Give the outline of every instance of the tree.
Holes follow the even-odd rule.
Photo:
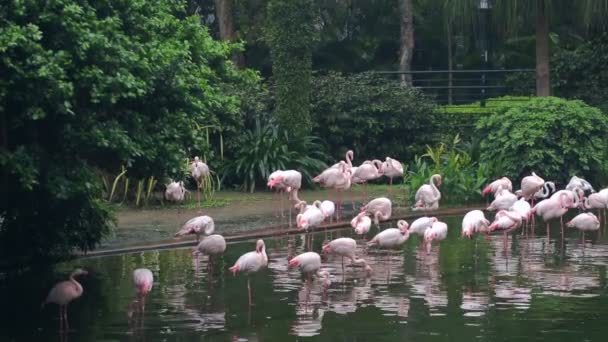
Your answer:
[[[233,0],[215,0],[215,4],[219,30],[219,36],[221,40],[232,42],[235,42],[236,38],[235,30],[234,26],[233,5]],[[244,67],[244,59],[243,54],[239,52],[235,52],[232,59],[235,64],[240,67]]]
[[[399,64],[399,71],[403,72],[407,72],[411,70],[411,63],[414,46],[414,15],[413,0],[400,0],[400,41]],[[405,82],[411,85],[412,78],[410,74],[402,74],[402,82]]]
[[[0,6],[0,49],[3,57],[0,61],[0,115],[2,126],[0,145],[0,185],[5,195],[0,201],[0,258],[5,266],[25,266],[37,262],[46,263],[68,257],[73,249],[90,250],[110,231],[112,208],[100,198],[101,188],[99,171],[114,172],[124,165],[135,176],[154,176],[158,179],[179,175],[184,159],[207,148],[206,139],[195,130],[199,124],[223,126],[226,137],[242,130],[242,119],[237,98],[230,95],[229,89],[233,85],[257,80],[250,71],[238,71],[227,61],[235,46],[214,41],[197,17],[187,17],[182,3],[143,0],[121,1],[56,0],[49,2],[14,2],[9,6]]]
[[[316,39],[316,31],[314,25],[316,14],[313,0],[270,0],[267,6],[267,26],[265,31],[266,41],[270,47],[276,104],[275,111],[279,126],[291,134],[307,134],[311,131],[310,109],[310,85],[312,62],[312,50],[313,44]]]

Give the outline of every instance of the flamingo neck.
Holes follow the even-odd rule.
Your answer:
[[[352,168],[352,164],[351,153],[354,153],[350,150],[346,152],[346,157],[345,155],[346,161],[346,162],[349,168]]]
[[[436,175],[432,175],[430,179],[430,185],[433,190],[435,196],[438,200],[438,198],[440,195],[440,193],[436,185],[435,184],[435,180],[439,177]]]

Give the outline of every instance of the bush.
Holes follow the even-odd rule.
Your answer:
[[[257,188],[265,188],[268,175],[277,170],[295,169],[301,172],[303,177],[303,183],[312,185],[312,176],[328,166],[323,161],[328,159],[318,138],[310,136],[298,135],[292,137],[271,123],[262,124],[258,119],[254,129],[246,131],[240,143],[240,148],[236,151],[235,159],[225,165],[223,169],[223,177],[228,178],[228,182],[232,181],[237,183],[242,190],[253,192]]]
[[[419,187],[429,182],[430,177],[434,174],[441,174],[443,182],[439,189],[442,195],[440,203],[458,204],[474,202],[478,202],[481,197],[481,190],[489,178],[489,169],[485,163],[478,163],[472,159],[470,155],[460,147],[462,146],[458,135],[449,143],[440,143],[437,147],[433,148],[429,146],[426,147],[427,152],[421,156],[416,156],[405,181],[406,191],[409,195],[409,200],[414,203],[415,194]]]
[[[411,159],[415,154],[423,151],[425,144],[432,142],[431,138],[434,104],[417,90],[393,80],[369,72],[351,75],[331,72],[325,75],[314,75],[313,80],[313,90],[311,103],[314,132],[325,140],[331,148],[333,158],[342,159],[345,151],[351,149],[357,152],[356,158],[360,160],[379,158],[390,156],[403,160]]]
[[[477,132],[481,140],[480,148],[481,160],[488,163],[500,163],[503,167],[500,173],[493,174],[493,176],[507,176],[513,179],[518,179],[534,171],[547,180],[566,182],[573,175],[583,176],[591,180],[596,180],[601,176],[607,144],[606,135],[608,124],[608,117],[598,109],[587,105],[581,101],[570,101],[553,97],[537,98],[510,108],[506,107],[499,108],[495,114],[481,119],[477,125]]]

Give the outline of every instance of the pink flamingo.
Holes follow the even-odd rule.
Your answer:
[[[198,205],[200,209],[200,195],[202,187],[203,178],[209,175],[210,171],[206,163],[200,161],[198,156],[196,156],[193,161],[191,165],[191,175],[197,184],[197,189]]]
[[[318,183],[323,187],[327,187],[334,188],[337,194],[338,199],[337,208],[337,216],[339,220],[341,213],[341,199],[339,195],[340,191],[349,189],[351,184],[351,171],[343,161],[342,161],[339,168],[331,168],[324,171],[319,175],[313,178],[313,182]],[[354,208],[354,202],[353,205]]]
[[[369,232],[371,225],[371,220],[367,215],[367,213],[363,212],[361,212],[351,220],[351,227],[354,228],[355,233],[359,235],[364,235],[368,233],[366,232]]]
[[[438,221],[436,217],[430,217],[424,216],[417,219],[409,226],[409,230],[410,234],[416,234],[424,237],[424,233],[427,229],[432,227],[433,223],[437,222]]]
[[[339,162],[334,164],[330,167],[327,169],[336,169],[341,168],[341,167],[343,163],[346,164],[349,169],[353,167],[352,165],[352,161],[354,158],[354,154],[353,150],[348,150],[345,155],[345,162],[344,160],[340,161]]]
[[[492,231],[500,230],[504,232],[504,245],[505,251],[507,244],[507,233],[508,233],[520,227],[522,223],[522,217],[519,213],[505,210],[501,210],[496,214],[494,222],[489,226],[489,230]]]
[[[397,223],[398,228],[388,228],[380,232],[371,240],[366,245],[370,247],[373,246],[377,246],[383,248],[396,248],[402,245],[406,241],[408,240],[410,233],[408,229],[409,225],[405,220],[399,220]]]
[[[389,194],[393,194],[392,193],[393,178],[403,177],[404,173],[403,167],[400,161],[393,159],[387,156],[384,163],[383,161],[381,170],[382,174],[390,179],[390,183]]]
[[[324,254],[334,254],[342,257],[342,270],[344,273],[344,259],[345,257],[350,259],[352,264],[363,264],[366,271],[368,275],[371,274],[372,269],[369,265],[365,259],[356,257],[356,241],[351,238],[337,238],[325,244],[322,248]]]
[[[582,233],[582,240],[584,244],[585,238],[584,240],[584,235],[586,231],[592,231],[599,230],[600,226],[600,222],[598,218],[592,213],[581,213],[568,222],[566,223],[567,227],[579,229]]]
[[[149,269],[145,268],[139,268],[133,271],[133,279],[139,299],[140,307],[140,312],[144,313],[145,307],[145,298],[147,294],[152,290],[153,284],[154,279],[153,274]]]
[[[374,217],[374,223],[379,226],[380,219],[383,221],[387,220],[391,217],[392,209],[392,204],[391,200],[385,197],[380,197],[374,199],[361,208],[361,212]]]
[[[209,216],[203,215],[191,219],[184,224],[179,231],[174,234],[174,237],[177,237],[191,234],[195,234],[197,237],[197,242],[200,241],[200,237],[202,234],[209,235],[214,232],[214,223],[213,219]]]
[[[313,205],[317,206],[321,211],[326,219],[328,218],[330,219],[330,223],[332,222],[332,218],[335,212],[335,206],[334,202],[327,200],[323,200],[325,201],[317,201],[313,202]]]
[[[278,192],[273,193],[273,202],[278,194],[278,200],[279,204],[276,208],[277,210],[275,216],[279,218],[279,211],[282,218],[284,215],[284,210],[283,195],[287,186],[283,185],[283,183],[276,182],[276,178],[283,170],[278,170],[271,173],[268,178],[267,186],[271,189],[275,188]]]
[[[489,233],[489,228],[490,222],[485,217],[484,213],[479,210],[472,210],[467,213],[464,217],[462,223],[462,229],[461,236],[464,237],[472,238],[473,235],[477,233]]]
[[[566,195],[569,203],[567,207],[572,208],[583,207],[584,201],[584,191],[580,188],[576,187],[571,190],[560,190],[555,193],[550,197],[556,199],[560,197],[562,193]]]
[[[296,220],[298,228],[308,230],[309,227],[315,227],[321,224],[325,219],[323,212],[316,206],[312,205],[313,206],[306,206],[308,207],[304,212],[297,215]]]
[[[563,215],[567,212],[568,208],[568,196],[563,193],[557,198],[551,198],[543,200],[538,203],[533,207],[532,211],[532,215],[538,215],[542,216],[546,224],[547,236],[549,236],[549,220],[557,218],[560,218],[561,226],[563,235]]]
[[[182,181],[178,182],[172,181],[167,185],[166,184],[165,198],[166,200],[176,202],[183,202],[185,198],[185,194],[186,190]]]
[[[420,187],[416,193],[415,198],[416,202],[412,210],[431,210],[438,209],[439,205],[439,201],[441,198],[441,194],[437,187],[442,185],[442,177],[438,174],[433,174],[430,179],[429,184],[425,184]],[[436,181],[437,185],[434,185]]]
[[[490,193],[494,194],[498,191],[499,187],[506,190],[511,191],[513,190],[512,185],[512,183],[510,179],[506,177],[501,178],[494,181],[488,185],[483,189],[482,193],[484,196],[490,194]]]
[[[321,258],[319,254],[315,252],[306,252],[296,256],[289,260],[288,265],[289,267],[293,267],[297,266],[303,274],[308,275],[309,280],[312,281],[312,273],[316,274],[321,280],[324,287],[325,287],[332,283],[329,279],[329,273],[326,271],[321,271]]]
[[[302,176],[300,172],[295,170],[287,170],[283,171],[279,170],[274,172],[269,177],[267,185],[271,188],[276,187],[280,190],[286,191],[289,195],[289,199],[292,203],[298,203],[299,201],[298,194],[301,187]],[[289,208],[289,227],[291,227],[291,215],[292,213],[291,208]],[[282,204],[282,196],[281,198],[281,206]]]
[[[598,209],[598,214],[601,220],[602,216],[602,211],[604,215],[604,221],[606,220],[605,215],[605,211],[608,206],[608,189],[604,189],[597,193],[593,193],[586,197],[584,204],[585,209]]]
[[[76,269],[71,274],[68,280],[57,283],[50,291],[46,299],[40,307],[44,307],[47,303],[54,303],[59,305],[60,323],[59,332],[67,332],[69,328],[67,313],[67,305],[72,301],[80,297],[83,293],[83,286],[74,278],[81,275],[88,275],[87,271],[80,269]]]
[[[364,185],[364,192],[362,202],[367,198],[367,185],[368,181],[375,180],[383,175],[382,164],[381,160],[375,160],[371,161],[367,160],[362,163],[359,167],[353,168],[352,183]]]
[[[517,196],[509,191],[502,188],[502,185],[500,185],[495,193],[495,198],[488,208],[486,209],[487,211],[508,210],[517,200]]]
[[[223,254],[226,249],[226,242],[222,235],[217,234],[213,234],[208,236],[201,241],[196,247],[193,252],[193,255],[196,257],[201,254],[209,256],[208,267],[211,271],[212,265],[212,257]],[[198,259],[196,265],[198,268]]]
[[[521,193],[523,198],[534,201],[534,196],[543,186],[545,182],[542,178],[536,175],[533,171],[532,174],[533,175],[524,177],[521,182]]]
[[[439,241],[444,240],[447,236],[448,228],[446,223],[438,221],[433,223],[433,224],[430,228],[426,230],[424,236],[424,240],[426,244],[427,254],[429,254],[431,249],[431,244],[433,240]]]
[[[522,221],[526,223],[526,224],[531,222],[532,214],[532,209],[531,205],[524,199],[522,198],[513,203],[513,204],[508,210],[516,212],[522,217]],[[524,231],[522,231],[523,235]]]
[[[268,263],[268,258],[266,252],[264,241],[260,239],[256,243],[256,250],[251,252],[246,253],[241,256],[229,270],[234,274],[235,276],[237,272],[242,272],[248,275],[247,280],[248,293],[249,303],[250,307],[252,304],[252,298],[250,282],[249,275],[262,269],[266,267]]]

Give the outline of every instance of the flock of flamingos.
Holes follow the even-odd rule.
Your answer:
[[[556,191],[554,182],[546,182],[534,173],[521,179],[521,189],[514,192],[511,180],[505,177],[495,180],[483,189],[483,195],[494,194],[494,199],[486,211],[496,211],[493,223],[489,221],[482,210],[471,210],[463,218],[461,236],[471,238],[476,234],[488,234],[495,231],[503,232],[506,244],[507,234],[523,226],[523,234],[534,225],[535,216],[541,216],[547,227],[547,236],[549,232],[549,221],[560,219],[563,236],[563,215],[570,209],[577,208],[581,210],[598,209],[598,215],[606,220],[606,210],[608,206],[608,188],[596,192],[586,180],[573,176],[565,189]],[[297,227],[305,231],[341,215],[341,192],[350,188],[351,184],[363,184],[383,176],[389,177],[392,190],[392,179],[404,176],[401,162],[388,157],[382,162],[378,160],[366,161],[359,166],[352,166],[353,151],[347,151],[345,161],[340,161],[322,172],[313,181],[336,191],[337,205],[330,201],[315,201],[311,206],[298,198],[302,177],[300,172],[293,170],[277,170],[269,176],[267,185],[281,193],[288,192],[289,200],[299,212],[296,217]],[[391,249],[396,249],[406,242],[411,234],[417,234],[423,237],[421,247],[430,252],[432,241],[441,241],[447,237],[448,225],[434,217],[422,216],[410,224],[404,220],[399,220],[396,227],[383,230],[367,242],[367,246]],[[220,234],[214,234],[214,220],[206,214],[189,219],[174,236],[194,234],[199,242],[192,254],[206,254],[210,258],[224,253],[226,249],[225,239]],[[81,269],[76,269],[67,281],[59,282],[52,288],[43,304],[54,303],[59,305],[60,317],[60,332],[68,330],[67,305],[83,294],[83,287],[74,277],[88,273]],[[351,221],[355,234],[364,235],[369,232],[372,222],[376,225],[391,218],[392,204],[390,198],[380,197],[369,201]],[[357,243],[353,238],[341,237],[325,243],[322,247],[322,253],[342,257],[342,269],[344,273],[344,258],[350,259],[352,265],[360,265],[369,276],[373,270],[366,260],[355,255]],[[317,276],[325,289],[331,284],[328,272],[321,269],[322,263],[320,255],[312,250],[291,258],[288,262],[289,267],[296,267],[312,281],[313,274]],[[264,240],[256,241],[256,250],[241,255],[229,270],[234,274],[238,273],[251,274],[268,266],[268,260]],[[416,192],[414,210],[433,210],[438,208],[441,195],[439,188],[442,182],[441,175],[436,174]],[[152,290],[153,274],[148,268],[138,268],[133,273],[133,278],[142,308],[146,294]],[[601,221],[592,212],[582,212],[565,225],[584,232],[598,230]],[[199,194],[203,178],[210,172],[208,166],[196,157],[191,166],[191,176],[197,181]],[[185,192],[183,182],[172,182],[167,187],[165,195],[168,200],[183,201]],[[248,293],[250,306],[252,301],[250,283],[248,278]]]

